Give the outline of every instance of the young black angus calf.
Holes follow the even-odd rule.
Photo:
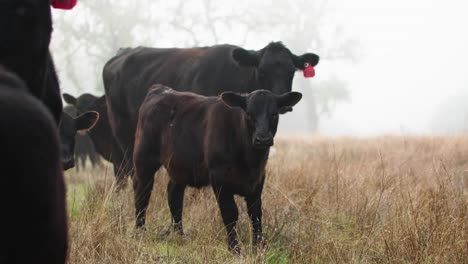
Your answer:
[[[253,240],[255,244],[262,239],[262,220],[261,195],[265,178],[265,167],[277,128],[280,108],[291,107],[301,100],[302,94],[295,92],[291,92],[281,95],[276,95],[269,91],[259,90],[246,95],[226,91],[219,97],[206,97],[186,92],[178,92],[161,85],[155,85],[149,91],[140,109],[135,143],[134,162],[136,172],[134,180],[136,215],[136,225],[141,228],[145,223],[145,216],[154,180],[154,173],[163,165],[169,173],[170,181],[167,187],[169,205],[175,230],[182,234],[182,212],[184,191],[187,186],[199,187],[212,185],[227,232],[229,249],[235,252],[240,252],[235,228],[238,217],[238,212],[234,199],[234,194],[245,197],[248,209],[248,213],[253,225]]]
[[[53,117],[45,106],[37,99],[30,95],[26,86],[18,77],[0,67],[0,170],[2,174],[0,188],[0,206],[2,213],[0,220],[1,233],[0,238],[0,263],[65,263],[67,252],[67,220],[65,204],[65,189],[62,168],[60,162],[60,144],[56,126]]]

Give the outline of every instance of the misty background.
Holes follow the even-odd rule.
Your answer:
[[[227,43],[241,46],[248,49],[261,49],[272,41],[282,41],[294,54],[313,52],[321,56],[321,60],[316,67],[316,77],[306,80],[298,70],[294,79],[293,90],[303,93],[304,97],[293,112],[281,117],[279,133],[288,134],[317,133],[331,135],[352,135],[363,136],[383,134],[451,134],[468,132],[468,34],[466,28],[468,21],[466,0],[405,0],[383,1],[361,0],[350,1],[340,0],[286,0],[282,1],[248,0],[229,1],[225,0],[162,1],[158,0],[80,0],[72,11],[54,10],[54,30],[51,49],[56,63],[63,91],[77,96],[86,92],[101,96],[104,92],[101,73],[104,63],[113,56],[120,47],[150,46],[155,47],[182,47],[205,46]]]

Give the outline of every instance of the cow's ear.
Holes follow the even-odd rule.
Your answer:
[[[227,106],[232,107],[238,107],[243,109],[244,111],[246,108],[247,102],[246,97],[237,93],[231,92],[225,92],[221,94],[221,98],[222,100]]]
[[[77,130],[81,133],[88,131],[94,127],[99,118],[99,113],[94,111],[88,111],[75,118],[75,126]]]
[[[302,98],[302,94],[298,92],[289,92],[282,95],[278,95],[277,97],[277,101],[279,112],[279,113],[283,114],[287,112],[292,111],[292,107],[298,103],[301,99]]]
[[[306,66],[306,63],[310,64],[311,66],[315,66],[318,64],[319,60],[319,56],[313,53],[306,53],[300,56],[293,55],[293,59],[294,61],[295,67],[303,71]]]
[[[241,48],[235,48],[232,52],[232,57],[240,66],[253,67],[258,67],[259,63],[259,56],[257,52],[255,51],[246,50]]]
[[[65,93],[62,94],[63,98],[66,103],[71,105],[76,106],[77,100],[75,97],[69,94]]]

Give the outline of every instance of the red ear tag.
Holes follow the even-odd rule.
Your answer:
[[[78,0],[50,0],[50,2],[53,8],[60,9],[70,10],[71,9],[76,5],[77,1]]]
[[[306,62],[304,65],[304,67],[303,74],[305,78],[311,78],[315,76],[315,70],[311,64]]]

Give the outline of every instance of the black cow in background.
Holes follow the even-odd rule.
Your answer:
[[[89,111],[75,117],[73,117],[63,111],[62,115],[61,120],[59,128],[62,148],[62,157],[61,157],[64,170],[67,170],[75,166],[75,160],[74,155],[75,151],[76,141],[77,132],[85,133],[87,131],[93,128],[99,118],[99,114],[93,111]]]
[[[141,107],[136,136],[134,156],[135,166],[134,186],[135,192],[136,222],[137,227],[143,226],[156,171],[163,165],[166,169],[170,178],[167,188],[169,206],[175,230],[182,234],[182,212],[185,186],[199,187],[212,185],[228,236],[229,249],[235,252],[239,252],[236,230],[236,223],[238,219],[238,211],[233,195],[239,195],[245,198],[253,229],[253,241],[256,245],[262,238],[262,203],[261,198],[270,146],[272,146],[279,120],[279,111],[284,107],[292,107],[301,100],[302,94],[293,91],[279,96],[267,90],[260,90],[244,95],[226,91],[219,97],[207,97],[185,92],[177,92],[161,85],[155,85],[149,92]]]
[[[23,81],[13,74],[0,67],[0,169],[2,176],[0,187],[0,207],[3,213],[0,222],[2,229],[0,237],[0,263],[41,263],[62,264],[66,262],[67,250],[67,218],[65,200],[65,188],[62,167],[60,163],[60,144],[56,124],[50,112],[37,98],[30,95],[29,90]]]
[[[291,91],[294,75],[297,70],[304,70],[307,65],[315,66],[320,59],[316,54],[308,53],[299,56],[294,54],[280,42],[272,42],[259,51],[248,50],[232,45],[218,45],[210,47],[182,48],[171,48],[165,49],[141,47],[120,49],[117,55],[110,59],[105,65],[103,71],[103,78],[110,124],[117,141],[123,152],[130,156],[133,151],[134,139],[138,117],[138,111],[150,86],[157,83],[169,86],[178,91],[187,91],[208,96],[213,96],[225,91],[247,93],[260,89],[269,90],[278,95]],[[280,110],[281,114],[291,109],[287,106]]]
[[[78,171],[85,168],[88,160],[90,161],[93,168],[102,164],[100,155],[96,151],[93,143],[90,137],[87,133],[76,133],[75,138],[74,156],[76,170]],[[63,111],[71,117],[77,118],[77,110],[73,105],[68,105],[64,107]]]
[[[70,94],[64,93],[63,97],[66,103],[75,107],[78,114],[84,113],[88,111],[95,111],[99,113],[99,119],[95,126],[87,133],[91,139],[97,152],[106,160],[112,163],[116,180],[116,185],[118,190],[126,186],[126,178],[125,176],[130,174],[130,170],[133,166],[129,165],[125,159],[123,154],[113,135],[110,125],[107,112],[107,105],[105,96],[97,97],[91,94],[85,93],[76,98]]]

